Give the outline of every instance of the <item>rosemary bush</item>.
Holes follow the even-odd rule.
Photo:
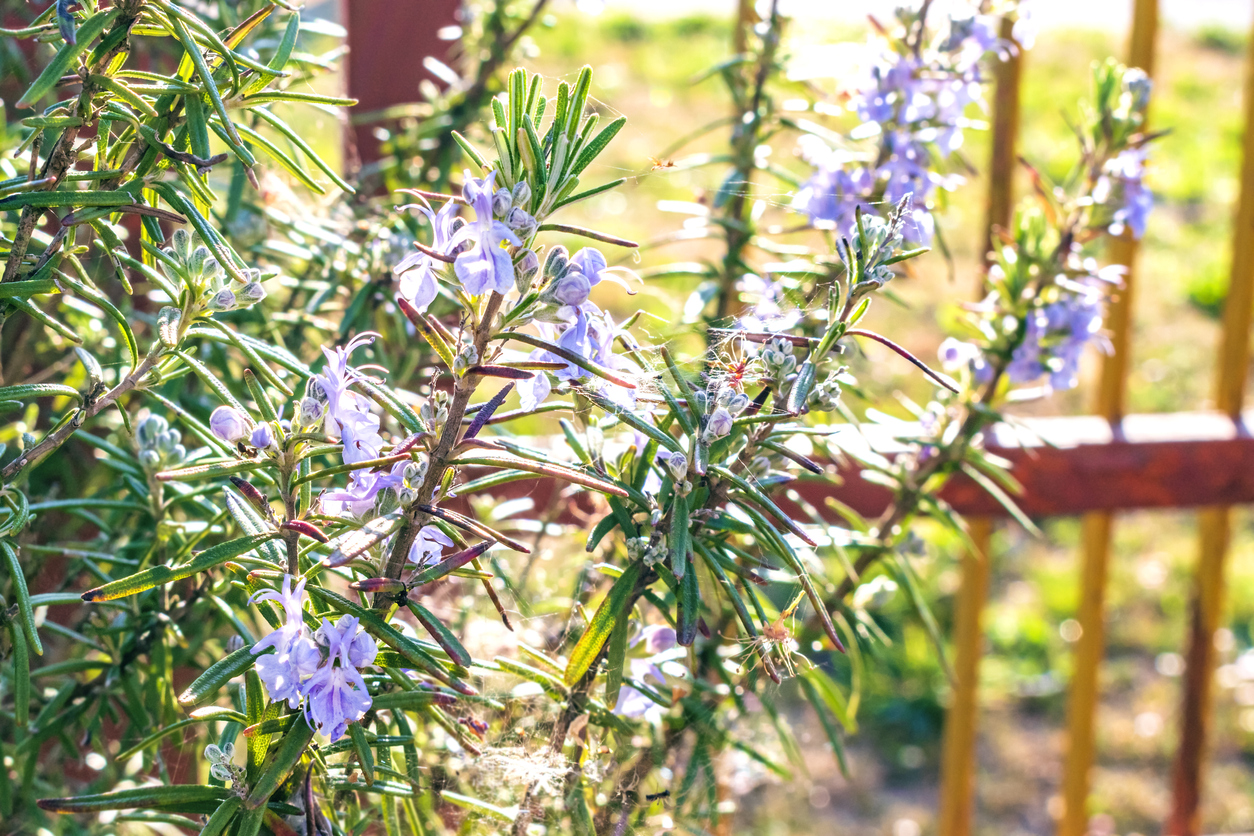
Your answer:
[[[736,809],[722,774],[734,760],[785,778],[803,767],[780,699],[807,702],[836,759],[856,727],[861,675],[884,635],[874,612],[900,588],[941,645],[911,561],[937,526],[965,539],[965,525],[937,496],[946,479],[965,472],[1014,512],[1014,479],[981,442],[1008,399],[1073,386],[1081,350],[1100,339],[1102,305],[1119,272],[1094,260],[1106,234],[1140,234],[1151,201],[1142,183],[1148,80],[1112,62],[1095,68],[1093,96],[1076,115],[1079,155],[1061,182],[1034,171],[1036,190],[996,238],[983,298],[961,308],[936,370],[862,322],[874,299],[940,236],[932,212],[959,180],[961,138],[982,103],[988,65],[1018,46],[1000,40],[997,14],[939,21],[906,9],[872,37],[867,74],[840,108],[822,81],[786,79],[786,23],[773,3],[739,31],[736,55],[710,72],[728,87],[736,112],[680,141],[706,147],[675,165],[730,165],[721,187],[680,236],[659,229],[657,243],[702,237],[719,242],[716,258],[628,267],[635,242],[562,222],[565,208],[623,183],[598,181],[591,166],[627,121],[601,119],[590,105],[591,69],[556,85],[520,68],[494,81],[499,49],[475,71],[484,89],[432,100],[452,120],[487,122],[481,144],[444,129],[402,205],[361,198],[275,111],[351,103],[302,91],[336,57],[286,4],[217,4],[214,18],[165,0],[121,0],[112,6],[55,4],[13,36],[53,45],[17,108],[44,108],[4,128],[1,406],[9,425],[0,465],[4,583],[0,815],[19,829],[97,832],[120,823],[170,824],[207,834],[494,831],[620,833],[654,819],[700,830]],[[862,433],[869,404],[848,362],[862,340],[889,346],[937,387],[895,455],[883,455]],[[844,455],[893,492],[882,518],[809,504],[791,484],[826,480]],[[615,314],[644,276],[698,275],[687,324]],[[529,577],[537,551],[572,523],[584,525],[567,598],[534,595]],[[172,73],[135,69],[131,60],[147,40],[174,54]],[[273,180],[276,169],[310,192],[341,191],[316,203]],[[503,629],[524,631],[501,653],[479,653]],[[785,184],[793,203],[767,200]],[[511,24],[524,30],[542,3]]]

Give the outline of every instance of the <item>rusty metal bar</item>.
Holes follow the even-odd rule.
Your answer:
[[[1199,832],[1203,779],[1210,726],[1211,688],[1215,668],[1214,634],[1220,624],[1224,603],[1224,572],[1229,541],[1230,515],[1227,505],[1205,509],[1199,516],[1199,558],[1191,604],[1190,635],[1186,653],[1186,671],[1180,721],[1180,741],[1173,769],[1173,805],[1165,830],[1167,836],[1193,836]],[[1216,406],[1233,417],[1241,413],[1250,359],[1250,333],[1254,292],[1254,46],[1246,58],[1245,103],[1245,126],[1240,195],[1233,230],[1233,254],[1228,295],[1224,311],[1222,338],[1217,373]]]
[[[1068,731],[1062,790],[1064,807],[1058,830],[1059,836],[1083,836],[1087,832],[1090,771],[1095,757],[1094,720],[1100,700],[1099,674],[1104,653],[1104,599],[1113,520],[1109,513],[1088,514],[1083,521],[1081,584],[1081,602],[1077,617],[1082,631],[1075,650],[1075,660],[1068,702]],[[1108,308],[1108,326],[1113,349],[1103,364],[1097,399],[1097,412],[1117,426],[1124,416],[1134,301],[1136,243],[1128,232],[1110,244],[1110,262],[1127,265],[1124,286]],[[1158,17],[1158,0],[1134,0],[1128,64],[1153,74]]]

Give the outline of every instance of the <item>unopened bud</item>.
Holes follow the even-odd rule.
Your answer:
[[[540,264],[538,256],[531,249],[524,249],[515,264],[515,282],[520,294],[526,294],[530,289],[534,278],[540,270]]]
[[[731,433],[734,418],[725,407],[717,407],[707,421],[706,430],[707,441],[723,437]]]
[[[212,295],[206,306],[213,312],[223,312],[233,310],[237,305],[237,301],[235,293],[229,289],[223,289]]]
[[[260,450],[264,450],[270,448],[274,441],[274,436],[269,423],[261,423],[253,431],[250,438],[250,442],[251,446]]]
[[[534,217],[521,208],[516,207],[510,211],[506,221],[507,225],[525,241],[534,235],[538,227],[538,223]]]
[[[239,410],[229,406],[219,406],[210,416],[210,428],[214,435],[220,439],[229,443],[233,443],[249,436],[252,428],[251,422],[247,416]]]
[[[247,284],[241,289],[237,295],[238,300],[245,306],[255,304],[265,298],[267,294],[261,283],[257,281],[252,281]]]
[[[514,206],[526,208],[530,201],[532,193],[529,184],[524,180],[515,185],[512,196]]]
[[[560,278],[567,272],[569,261],[569,257],[568,252],[565,247],[559,245],[552,248],[546,257],[544,265],[544,278],[552,280]]]
[[[591,288],[588,278],[582,273],[572,269],[562,278],[554,283],[552,289],[552,295],[557,304],[577,307],[587,301]]]
[[[494,216],[498,218],[504,218],[510,211],[513,204],[513,197],[511,191],[507,188],[501,188],[493,195],[492,204],[492,211]]]

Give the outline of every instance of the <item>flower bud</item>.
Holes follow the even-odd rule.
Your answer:
[[[215,409],[210,418],[210,428],[214,435],[225,442],[232,443],[248,437],[252,429],[251,422],[247,416],[239,410],[225,405]]]
[[[568,252],[565,247],[559,245],[552,248],[547,255],[544,265],[544,270],[543,274],[546,279],[556,280],[565,274],[568,268],[569,260]]]
[[[494,216],[498,218],[504,218],[510,211],[513,204],[513,197],[511,191],[507,188],[498,189],[493,196],[492,203],[492,211]]]
[[[158,450],[162,455],[168,455],[180,446],[181,434],[177,429],[168,429],[155,437],[151,446]]]
[[[525,241],[535,234],[539,224],[534,217],[521,208],[516,207],[510,211],[506,222],[510,229],[517,233],[521,239]]]
[[[171,238],[170,250],[175,259],[181,262],[186,262],[190,254],[191,238],[190,234],[186,229],[180,228],[174,232]]]
[[[154,447],[159,436],[168,429],[168,423],[164,418],[158,415],[150,415],[136,427],[136,439],[140,448],[149,448]]]
[[[724,406],[732,416],[737,416],[745,410],[751,402],[749,397],[743,393],[734,393],[727,401]]]
[[[817,412],[830,412],[834,410],[839,402],[841,393],[841,386],[836,377],[832,376],[816,385],[809,395],[807,404],[810,409]]]
[[[264,450],[269,448],[274,442],[274,436],[269,423],[261,423],[251,432],[250,442],[251,446],[259,450]]]
[[[693,410],[696,414],[704,414],[707,410],[709,398],[707,393],[703,390],[697,390],[692,392],[691,398]]]
[[[237,295],[237,297],[242,305],[248,306],[259,302],[267,296],[266,291],[260,282],[256,281],[251,281],[242,288]]]
[[[406,484],[413,485],[420,484],[425,478],[429,465],[425,454],[417,461],[412,461],[406,464],[403,473],[403,477]]]
[[[673,479],[678,483],[683,481],[687,475],[689,466],[687,458],[683,453],[674,452],[668,454],[664,453],[658,454],[658,459],[664,462]]]
[[[554,284],[552,288],[552,295],[555,301],[562,305],[577,307],[583,304],[588,298],[591,289],[591,285],[588,279],[583,273],[572,270]]]
[[[202,245],[191,252],[185,263],[190,277],[195,281],[201,278],[206,272],[207,262],[213,261],[213,266],[208,268],[209,273],[218,267],[217,262],[212,256],[208,248]]]
[[[530,201],[532,193],[529,184],[524,180],[515,185],[512,196],[514,206],[519,207],[526,208]]]
[[[708,419],[705,432],[707,440],[711,440],[723,437],[731,433],[733,425],[733,415],[724,407],[717,407]]]
[[[160,463],[161,457],[157,451],[152,449],[144,449],[139,452],[138,457],[140,462],[143,467],[150,469],[157,467]]]
[[[540,269],[539,259],[535,252],[529,249],[524,249],[515,264],[515,282],[520,294],[526,294],[530,289],[534,278],[538,273]]]
[[[317,426],[323,418],[326,410],[325,403],[308,396],[300,401],[297,418],[298,425],[303,428],[311,429]]]
[[[235,293],[229,289],[222,289],[213,295],[206,306],[212,311],[217,312],[223,312],[232,310],[237,306],[237,302]]]

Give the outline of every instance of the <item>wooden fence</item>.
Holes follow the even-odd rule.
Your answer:
[[[1063,810],[1057,836],[1082,836],[1087,830],[1090,774],[1095,752],[1095,714],[1100,695],[1099,675],[1104,653],[1104,602],[1114,511],[1151,508],[1199,508],[1199,557],[1193,583],[1171,813],[1163,831],[1168,836],[1195,836],[1198,832],[1214,673],[1214,635],[1221,622],[1231,506],[1254,502],[1254,442],[1241,415],[1250,357],[1250,333],[1254,288],[1254,54],[1246,58],[1244,147],[1229,288],[1218,355],[1215,412],[1137,416],[1124,415],[1135,294],[1137,243],[1127,237],[1113,242],[1109,260],[1130,266],[1125,286],[1111,306],[1107,324],[1115,351],[1104,360],[1093,415],[1031,422],[1044,443],[1028,449],[1017,435],[992,433],[991,448],[1014,462],[1014,475],[1026,487],[1019,504],[1032,516],[1083,515],[1079,623],[1068,708],[1068,743],[1063,770]],[[1003,510],[974,484],[957,479],[943,496],[970,519],[976,550],[964,556],[953,635],[955,688],[945,727],[938,831],[941,836],[966,836],[972,829],[983,612],[990,581],[989,541]],[[454,21],[459,0],[345,0],[349,30],[349,93],[375,109],[414,100],[424,55],[444,55],[448,44],[434,38],[435,30]],[[1017,56],[996,69],[987,206],[988,229],[1009,225],[1023,57]],[[840,487],[823,482],[801,482],[798,490],[812,500],[834,495],[867,515],[882,510],[889,495],[849,468]],[[1158,20],[1158,0],[1131,0],[1134,14],[1126,62],[1153,74]],[[370,155],[367,127],[358,131],[363,156]],[[395,36],[402,31],[404,46],[394,49]],[[885,437],[879,449],[888,450],[893,442]]]

